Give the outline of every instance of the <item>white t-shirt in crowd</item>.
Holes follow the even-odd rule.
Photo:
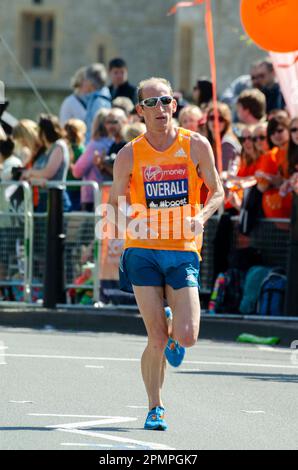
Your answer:
[[[86,109],[82,103],[79,101],[83,98],[79,97],[78,97],[74,94],[72,94],[65,98],[62,104],[60,109],[60,113],[59,117],[61,126],[64,126],[65,124],[68,120],[73,118],[78,119],[84,121],[86,116]]]

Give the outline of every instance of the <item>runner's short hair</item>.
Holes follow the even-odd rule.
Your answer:
[[[171,83],[166,79],[157,77],[152,77],[148,79],[146,79],[140,82],[137,88],[138,100],[138,102],[141,102],[143,100],[143,96],[142,94],[143,90],[146,86],[153,85],[157,83],[161,83],[165,85],[169,88],[170,95],[173,96],[173,91]]]

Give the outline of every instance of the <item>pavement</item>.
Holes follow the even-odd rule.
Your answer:
[[[241,344],[229,341],[202,339],[192,348],[187,350],[185,361],[179,369],[168,368],[164,391],[164,399],[169,430],[165,432],[143,431],[143,425],[147,410],[146,396],[140,373],[140,358],[146,344],[146,336],[120,333],[85,331],[59,331],[50,326],[40,329],[2,327],[0,331],[1,412],[0,448],[4,450],[70,449],[87,450],[145,449],[152,450],[172,449],[183,450],[226,449],[297,449],[298,369],[298,353],[288,347],[269,347]]]
[[[23,306],[8,307],[1,305],[0,310],[0,326],[35,328],[53,327],[62,331],[84,331],[142,335],[146,334],[143,321],[136,308],[118,308],[114,306],[99,308],[66,308],[48,309],[39,307]],[[232,315],[209,315],[203,310],[201,315],[200,338],[203,339],[233,341],[242,333],[246,333],[264,337],[273,336],[279,337],[281,346],[289,347],[292,342],[298,339],[298,316],[284,318]]]

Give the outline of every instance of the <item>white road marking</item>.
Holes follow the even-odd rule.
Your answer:
[[[240,411],[248,414],[265,414],[265,411],[259,410],[242,410]]]
[[[90,444],[86,443],[62,443],[59,445],[63,446],[67,446],[84,447],[98,447],[106,449],[107,448],[112,448],[116,447],[114,445],[106,444],[107,445],[91,443]]]
[[[149,442],[132,439],[123,438],[119,436],[114,436],[96,432],[79,430],[77,429],[65,429],[61,428],[61,429],[57,428],[57,431],[66,432],[87,436],[93,437],[97,437],[103,439],[110,440],[115,442],[128,443],[133,444],[144,447],[150,450],[175,450],[175,449],[165,445]]]
[[[9,403],[24,404],[30,403],[31,404],[34,402],[32,401],[25,401],[27,400],[20,401],[10,400]]]
[[[52,414],[34,413],[29,413],[28,416],[32,416],[49,417],[57,417],[84,418],[97,418],[108,419],[121,418],[122,420],[122,417],[113,416],[93,415],[84,415],[64,414]]]
[[[115,436],[108,434],[101,433],[96,431],[86,431],[79,428],[86,427],[90,427],[98,425],[109,424],[113,424],[120,423],[137,421],[137,418],[125,417],[109,417],[99,416],[100,420],[96,420],[85,422],[78,422],[44,426],[48,428],[57,430],[55,431],[72,433],[74,434],[95,437],[102,439],[119,443],[130,444],[143,447],[147,449],[158,450],[176,450],[168,446],[162,444],[149,442],[126,438],[119,436]],[[79,416],[77,415],[66,415],[44,414],[31,413],[30,416]]]
[[[48,428],[54,428],[73,429],[96,426],[97,425],[103,425],[121,423],[137,421],[137,418],[117,417],[114,417],[110,418],[105,418],[98,420],[92,421],[80,422],[61,424],[45,426]]]
[[[102,360],[103,361],[124,362],[140,362],[140,359],[136,358],[120,358],[112,357],[114,358],[108,357],[83,357],[79,356],[49,355],[25,354],[6,354],[6,356],[15,357],[32,358],[53,359],[67,359],[71,360],[98,361]]]
[[[127,406],[127,408],[136,409],[148,409],[148,406]]]
[[[45,355],[21,354],[6,354],[7,357],[31,358],[50,359],[56,359],[79,360],[88,360],[101,361],[124,362],[140,362],[140,359],[135,358],[99,357],[91,357],[69,356]],[[242,367],[250,367],[273,368],[290,369],[294,369],[298,370],[298,365],[276,364],[251,363],[239,362],[226,362],[204,361],[189,361],[185,360],[184,364],[200,365],[204,365],[208,366],[213,365],[223,366]]]

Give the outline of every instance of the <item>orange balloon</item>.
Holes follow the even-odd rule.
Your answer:
[[[297,0],[242,0],[240,14],[243,27],[250,38],[260,47],[268,51],[281,52],[290,52],[298,50],[297,15]]]

